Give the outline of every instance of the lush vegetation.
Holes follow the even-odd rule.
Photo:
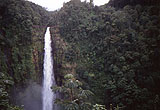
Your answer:
[[[59,49],[55,42],[55,46],[57,46],[57,53],[63,51],[59,55],[64,56],[58,59],[64,58],[64,60],[58,64],[60,77],[63,79],[64,74],[66,74],[65,70],[68,63],[72,65],[69,66],[75,66],[75,73],[77,78],[84,84],[84,88],[91,90],[95,94],[94,99],[94,103],[105,105],[108,109],[112,103],[114,109],[116,106],[124,110],[139,110],[143,109],[148,110],[158,110],[160,90],[158,86],[160,83],[160,64],[159,66],[160,58],[160,52],[159,48],[160,40],[160,29],[159,31],[160,23],[159,21],[160,17],[160,10],[159,5],[149,4],[145,5],[141,5],[137,4],[132,6],[126,5],[118,10],[113,7],[106,5],[99,7],[95,6],[91,3],[80,2],[79,0],[73,0],[70,2],[66,3],[60,11],[56,12],[51,23],[53,27],[54,26],[59,30],[58,35],[67,47],[67,49],[63,49],[64,44]],[[53,39],[56,38],[57,34],[53,35]],[[57,40],[57,44],[59,43]]]
[[[43,35],[45,31],[45,26],[47,25],[49,17],[49,13],[43,8],[42,7],[27,1],[21,0],[0,0],[0,109],[3,110],[18,110],[18,108],[13,106],[10,106],[11,101],[9,100],[11,95],[10,92],[11,87],[23,86],[23,87],[27,84],[29,79],[32,79],[38,82],[39,81],[40,83],[41,79],[40,76],[42,76],[42,72],[43,54],[43,41]],[[39,27],[42,26],[44,27]]]
[[[65,96],[62,99],[60,98],[56,100],[56,103],[61,105],[63,106],[65,110],[91,110],[92,107],[90,101],[89,102],[90,97],[94,94],[91,91],[87,90],[85,90],[81,88],[82,84],[80,81],[74,78],[73,74],[68,74],[64,76],[65,79],[64,86],[54,86],[53,89],[56,93],[57,92],[62,94]]]
[[[140,6],[145,6],[156,5],[156,6],[160,5],[160,2],[157,0],[110,0],[108,4],[109,5],[113,6],[117,8],[122,8],[127,5],[136,6],[138,4],[142,5]]]
[[[0,106],[1,110],[21,110],[21,108],[16,106],[11,105],[9,102],[9,97],[10,87],[13,86],[14,83],[12,77],[6,75],[2,73],[0,73]]]
[[[159,86],[160,82],[160,20],[160,8],[158,0],[110,0],[109,4],[98,7],[93,5],[93,0],[90,0],[90,3],[82,2],[79,0],[72,0],[68,3],[64,3],[63,7],[59,10],[54,12],[48,12],[42,7],[30,2],[22,0],[0,0],[0,109],[5,110],[20,110],[21,108],[13,105],[10,99],[11,95],[10,90],[19,86],[25,87],[29,80],[33,80],[37,82],[41,83],[43,58],[43,38],[47,25],[51,26],[51,33],[53,41],[54,69],[56,74],[55,76],[58,86],[53,87],[53,90],[60,93],[63,98],[57,99],[56,102],[64,107],[63,109],[70,110],[107,110],[105,109],[116,110],[158,110],[160,105],[160,90]]]

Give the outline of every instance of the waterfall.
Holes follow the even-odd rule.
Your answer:
[[[44,62],[43,69],[44,67],[43,74],[44,75],[43,82],[43,86],[42,97],[43,103],[42,101],[43,109],[44,110],[53,110],[53,109],[55,110],[53,106],[54,101],[53,103],[53,101],[56,97],[56,95],[53,91],[52,93],[51,86],[54,85],[55,85],[55,81],[53,69],[53,64],[52,55],[51,51],[52,53],[51,42],[51,38],[49,28],[48,26],[45,36],[45,44],[44,51],[45,49],[44,58]]]

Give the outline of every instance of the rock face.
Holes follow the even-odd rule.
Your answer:
[[[158,0],[110,0],[108,4],[108,5],[118,8],[122,8],[127,5],[135,6],[135,5],[139,4],[143,6],[144,6],[148,5],[146,6],[154,5],[160,5],[160,1]]]

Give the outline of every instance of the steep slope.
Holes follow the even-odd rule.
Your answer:
[[[143,6],[135,4],[132,6],[127,5],[119,6],[124,8],[118,10],[113,7],[110,7],[108,4],[100,7],[94,7],[92,4],[83,2],[76,2],[73,0],[65,4],[61,10],[55,13],[50,24],[54,27],[52,27],[52,35],[53,39],[60,39],[55,41],[56,50],[54,54],[57,64],[59,68],[58,72],[60,79],[63,79],[64,74],[68,73],[68,69],[72,70],[72,68],[76,69],[73,73],[85,84],[84,88],[89,88],[95,95],[94,103],[105,104],[107,108],[111,103],[114,106],[119,106],[126,110],[143,110],[141,109],[149,110],[158,109],[159,104],[159,96],[160,90],[158,86],[160,83],[160,64],[159,66],[160,58],[160,50],[159,52],[160,44],[160,28],[160,19],[160,10],[159,6],[155,5]],[[53,30],[57,30],[55,33]],[[65,46],[68,49],[64,49]]]
[[[19,86],[23,86],[27,84],[29,80],[33,80],[39,83],[41,82],[42,73],[43,61],[43,37],[48,23],[49,17],[49,13],[43,8],[42,7],[30,2],[22,0],[0,0],[0,72],[0,76],[5,77],[7,82],[7,78],[11,77],[13,82],[14,82],[14,85]],[[0,106],[1,110],[6,110],[8,106],[7,104],[8,102],[7,100],[5,104],[3,99],[7,99],[8,101],[9,94],[5,95],[2,95],[5,94],[7,90],[9,93],[9,86],[5,86],[6,84],[7,83],[3,83],[1,87],[0,85],[0,90],[2,89],[0,96]],[[4,80],[3,78],[0,81],[0,82]]]

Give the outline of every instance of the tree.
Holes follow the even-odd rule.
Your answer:
[[[75,79],[73,75],[72,74],[68,74],[63,77],[65,78],[64,85],[62,86],[54,86],[52,87],[53,91],[61,93],[64,95],[64,99],[56,99],[55,103],[59,104],[63,106],[65,110],[90,110],[92,106],[91,105],[90,100],[89,102],[90,97],[94,94],[91,91],[82,89],[82,84],[79,80]]]
[[[9,97],[10,97],[9,92],[11,88],[11,85],[12,87],[14,83],[12,78],[5,74],[1,72],[0,73],[0,109],[3,110],[22,110],[22,108],[15,106],[12,105],[8,102],[10,102]]]

